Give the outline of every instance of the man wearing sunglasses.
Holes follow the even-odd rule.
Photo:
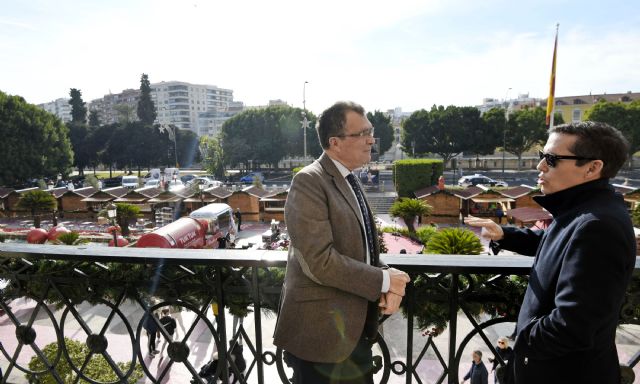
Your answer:
[[[535,197],[536,201],[553,215],[554,220],[546,230],[535,231],[510,227],[502,227],[489,220],[470,217],[464,221],[470,225],[482,227],[482,235],[491,239],[495,247],[511,250],[524,255],[536,255],[529,282],[517,321],[514,357],[508,364],[508,382],[523,383],[620,383],[620,370],[615,341],[616,329],[625,294],[634,267],[636,255],[636,242],[630,217],[623,199],[609,184],[609,179],[615,176],[626,160],[629,147],[627,141],[618,130],[606,124],[593,122],[579,122],[550,128],[547,142],[540,154],[538,184],[543,195]]]
[[[372,126],[360,105],[350,102],[338,102],[322,113],[317,129],[319,140],[324,152],[319,159],[295,175],[285,205],[285,219],[291,241],[281,302],[273,343],[285,350],[285,361],[294,369],[293,382],[299,384],[373,384],[373,367],[372,346],[378,333],[378,317],[380,313],[387,315],[398,311],[409,275],[380,263],[378,239],[373,216],[359,182],[351,172],[369,162],[374,141]]]

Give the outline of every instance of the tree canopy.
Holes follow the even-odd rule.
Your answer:
[[[390,149],[394,138],[394,130],[393,126],[391,122],[391,118],[380,111],[376,110],[374,113],[368,112],[367,117],[375,129],[374,134],[375,138],[379,139],[379,155],[383,154]]]
[[[140,98],[138,102],[137,109],[137,115],[139,119],[143,124],[151,125],[154,123],[157,114],[155,106],[151,98],[151,91],[150,82],[148,78],[148,75],[143,73],[141,76],[140,85]]]
[[[86,123],[87,114],[87,110],[86,103],[83,101],[81,91],[75,88],[70,88],[70,98],[69,103],[71,106],[71,110],[72,122],[77,123]]]
[[[526,108],[515,111],[508,116],[507,126],[505,139],[506,147],[506,151],[512,153],[518,157],[518,168],[521,164],[522,154],[537,145],[543,142],[547,138],[546,115],[546,110],[541,107]],[[554,119],[556,126],[564,122],[561,113],[555,113]]]
[[[628,140],[630,145],[630,155],[640,150],[640,101],[637,100],[630,103],[600,101],[588,110],[585,116],[587,120],[602,122],[606,123],[620,130]]]
[[[254,109],[242,112],[228,120],[223,124],[220,138],[224,155],[224,163],[228,165],[243,164],[248,168],[257,166],[261,164],[269,164],[274,166],[287,155],[302,155],[304,151],[304,133],[301,127],[303,117],[301,109],[287,106],[273,106],[263,109]],[[315,130],[311,127],[315,126],[315,116],[307,111],[307,119],[311,121],[307,130],[307,152],[312,156],[317,156],[322,152]]]
[[[58,174],[68,175],[73,161],[73,153],[69,139],[69,131],[59,118],[33,105],[29,104],[21,97],[8,95],[0,91],[0,138],[0,165],[0,185],[14,185],[33,178],[54,177]]]

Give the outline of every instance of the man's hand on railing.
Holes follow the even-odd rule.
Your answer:
[[[398,311],[403,297],[399,295],[389,292],[384,294],[380,297],[379,304],[380,310],[383,315],[390,315]]]
[[[394,268],[390,268],[388,269],[390,280],[389,292],[401,296],[401,297],[405,295],[405,290],[406,284],[410,282],[411,280],[408,274],[404,272]]]
[[[499,225],[490,219],[479,218],[473,216],[469,216],[464,219],[465,224],[476,227],[481,227],[481,236],[494,241],[498,241],[504,238],[504,233],[500,225]]]

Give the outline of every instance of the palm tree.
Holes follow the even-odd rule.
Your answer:
[[[28,210],[33,218],[35,228],[40,228],[40,212],[53,212],[57,207],[57,201],[50,193],[40,190],[32,190],[24,193],[20,198],[17,204],[17,208]]]
[[[423,201],[418,199],[402,198],[395,201],[390,209],[390,213],[392,217],[399,217],[403,219],[411,235],[415,238],[416,231],[414,225],[415,218],[418,216],[427,215],[431,213],[432,207]]]
[[[116,218],[117,222],[121,227],[123,236],[129,236],[129,223],[130,219],[140,217],[140,207],[135,205],[123,203],[117,203],[117,214]]]
[[[441,254],[477,255],[483,252],[484,248],[479,239],[472,231],[462,228],[446,228],[432,235],[427,245],[426,249],[426,253]]]

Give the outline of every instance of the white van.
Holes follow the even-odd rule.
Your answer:
[[[233,210],[229,205],[222,203],[212,203],[191,212],[189,217],[196,219],[205,219],[209,221],[209,232],[215,235],[217,231],[221,237],[229,236],[231,242],[235,241],[236,231],[236,226],[233,217]]]
[[[139,181],[137,176],[123,176],[122,179],[122,186],[131,189],[135,189],[139,187]]]

